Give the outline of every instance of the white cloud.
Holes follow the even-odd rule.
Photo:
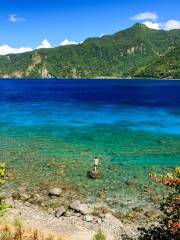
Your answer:
[[[47,48],[52,48],[52,45],[48,42],[47,38],[46,40],[45,38],[39,46],[38,45],[36,49]]]
[[[35,50],[33,48],[27,47],[14,48],[6,44],[5,45],[1,45],[0,48],[0,55],[14,54],[27,52]],[[46,48],[50,48],[52,47],[50,43],[49,43],[47,39],[46,39],[35,49]]]
[[[61,42],[60,46],[72,45],[79,44],[77,42],[66,39],[62,42]]]
[[[28,47],[26,47],[14,48],[7,45],[3,45],[1,46],[0,47],[0,55],[13,54],[28,52],[33,50],[32,48]]]
[[[160,23],[150,22],[152,21],[147,21],[142,24],[146,25],[148,28],[159,30],[161,29],[161,24]]]
[[[164,28],[165,30],[180,29],[180,21],[174,20],[173,19],[168,21],[164,24]]]
[[[99,36],[100,38],[106,35],[103,33],[102,32]]]
[[[168,21],[163,23],[155,22],[147,21],[143,22],[143,24],[150,28],[158,30],[162,29],[165,30],[180,29],[180,21],[176,20],[171,20],[173,19],[169,20]]]
[[[15,14],[10,14],[9,17],[9,21],[12,22],[19,22],[26,21],[26,19],[18,16]]]
[[[158,15],[156,13],[152,12],[142,12],[144,13],[140,13],[132,17],[131,16],[131,20],[135,21],[140,20],[154,20],[158,19]]]

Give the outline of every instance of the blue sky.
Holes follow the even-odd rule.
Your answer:
[[[2,45],[7,45],[15,48],[26,47],[35,48],[40,45],[43,40],[47,39],[42,45],[49,47],[48,42],[53,46],[57,46],[66,39],[73,41],[80,42],[88,37],[95,36],[99,36],[102,34],[110,34],[130,26],[137,22],[147,23],[148,26],[158,29],[160,28],[169,29],[173,28],[172,25],[176,28],[180,28],[180,0],[0,0],[0,46],[2,49]],[[169,20],[174,20],[174,22],[169,22],[169,28],[167,24]],[[142,13],[147,13],[143,15]]]

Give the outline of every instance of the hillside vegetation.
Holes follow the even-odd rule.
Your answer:
[[[134,76],[141,77],[163,78],[176,79],[180,78],[180,46],[176,48],[173,48],[175,49],[169,51],[166,55],[161,57],[157,60],[150,64],[141,71],[135,73]]]
[[[100,38],[90,38],[84,41],[82,44],[76,45],[61,46],[53,49],[41,49],[21,54],[0,56],[0,77],[7,78],[13,77],[14,78],[83,78],[130,77],[142,77],[146,76],[151,77],[180,77],[178,65],[176,61],[176,53],[178,58],[177,46],[180,46],[180,30],[175,30],[167,31],[150,29],[141,24],[135,24],[133,27],[119,32],[112,35],[104,36]],[[167,61],[171,62],[173,58],[173,63],[169,65]],[[159,73],[159,68],[162,69]]]

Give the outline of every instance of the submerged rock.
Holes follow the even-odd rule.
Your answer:
[[[126,183],[126,185],[130,186],[134,186],[138,184],[137,183],[135,180],[127,180]]]
[[[87,175],[88,177],[92,179],[98,179],[102,177],[102,174],[98,171],[91,171],[93,172],[89,171],[88,170]]]

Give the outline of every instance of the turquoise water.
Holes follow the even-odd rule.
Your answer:
[[[60,186],[64,188],[66,199],[79,198],[104,203],[110,207],[127,209],[136,206],[147,205],[151,206],[158,203],[169,190],[162,186],[158,186],[147,177],[150,172],[163,172],[172,171],[175,166],[180,165],[180,81],[164,81],[93,80],[0,80],[0,159],[8,164],[11,187],[27,186],[29,188],[46,190],[51,186]],[[87,178],[87,171],[92,168],[94,156],[99,156],[101,163],[100,168],[103,174],[102,179],[94,181]],[[127,180],[133,181],[133,185],[126,185]]]

